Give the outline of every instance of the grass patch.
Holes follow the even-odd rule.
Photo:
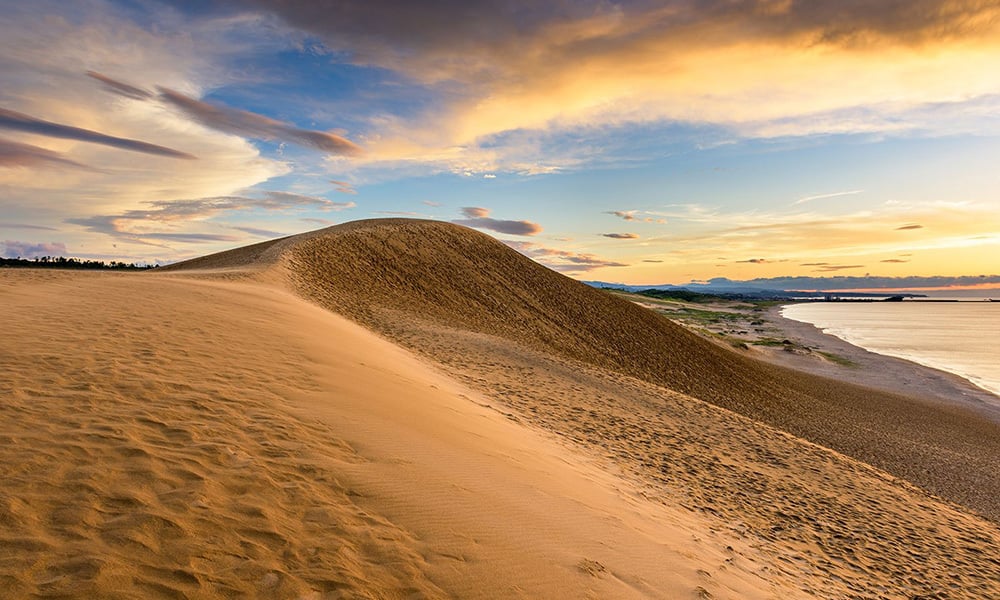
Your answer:
[[[850,360],[844,357],[833,353],[821,351],[817,351],[816,353],[821,355],[828,360],[842,366],[855,368],[859,366],[856,362]]]
[[[790,346],[790,343],[785,343],[789,340],[780,339],[769,337],[762,337],[751,342],[753,345],[771,347],[777,347]]]
[[[670,312],[667,316],[694,323],[701,324],[718,324],[726,322],[736,321],[746,318],[741,314],[735,313],[714,311],[688,308],[682,308]]]

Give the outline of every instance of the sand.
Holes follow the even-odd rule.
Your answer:
[[[557,321],[526,324],[549,339],[526,340],[476,303],[500,299],[493,310],[554,317],[531,287],[494,275],[507,292],[464,277],[462,263],[442,275],[471,287],[454,292],[434,272],[396,261],[391,269],[373,268],[370,261],[394,254],[393,243],[425,259],[470,242],[452,225],[417,226],[431,246],[417,244],[409,222],[360,224],[260,245],[163,272],[128,274],[0,270],[0,302],[6,319],[0,333],[0,479],[0,587],[12,597],[313,598],[561,597],[746,598],[982,598],[1000,595],[1000,527],[974,513],[976,503],[942,500],[903,478],[731,410],[608,365],[551,350],[563,334]],[[967,467],[973,448],[938,446],[940,465],[929,465],[921,453],[900,457],[944,475]],[[325,254],[335,272],[314,272],[300,261]],[[677,344],[667,358],[692,352],[686,335],[667,328]],[[489,270],[509,257],[478,253],[477,270]],[[888,438],[869,423],[855,422],[881,448]],[[579,335],[577,347],[595,343],[592,332]],[[358,238],[338,247],[343,230]],[[355,246],[366,238],[378,248]]]
[[[9,320],[0,339],[4,366],[0,439],[0,577],[6,597],[254,597],[281,598],[398,597],[695,597],[699,589],[718,597],[765,598],[783,586],[753,574],[764,564],[747,545],[714,532],[706,519],[643,497],[581,455],[484,407],[488,400],[434,371],[415,357],[354,324],[273,287],[194,278],[34,271],[0,271],[0,297]],[[739,567],[727,564],[733,544],[747,556]]]
[[[828,334],[811,324],[784,318],[780,313],[781,307],[772,307],[767,312],[767,320],[779,328],[782,336],[791,340],[798,346],[829,352],[846,359],[851,365],[839,364],[802,353],[774,350],[765,353],[765,359],[811,373],[891,392],[930,399],[937,402],[959,406],[976,412],[996,422],[1000,422],[1000,398],[957,375],[902,359],[871,352]]]

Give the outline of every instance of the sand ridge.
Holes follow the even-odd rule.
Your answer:
[[[757,419],[805,397],[834,403],[845,392],[849,403],[895,397],[755,364],[750,368],[649,312],[554,275],[483,235],[439,222],[382,220],[354,223],[204,258],[160,272],[133,274],[0,272],[0,301],[13,318],[0,335],[1,442],[0,582],[17,597],[349,597],[982,598],[1000,596],[1000,528],[887,472],[784,432]],[[989,465],[993,431],[962,412],[932,412],[907,425],[924,428],[928,415],[946,416],[945,427],[976,426],[945,444],[932,434],[914,453],[914,439],[850,411],[812,414],[792,415],[823,430],[848,426],[860,448],[932,473],[928,480],[968,506],[990,507],[969,493],[991,493],[997,476],[973,458]],[[694,397],[709,384],[720,386],[709,399]],[[659,363],[664,381],[646,371]]]
[[[414,339],[407,347],[422,352],[421,341],[406,333],[412,323],[426,323],[503,338],[524,347],[623,374],[715,404],[874,465],[992,518],[1000,519],[1000,426],[969,410],[813,376],[746,357],[711,342],[643,308],[550,271],[482,233],[446,223],[400,219],[378,219],[335,226],[287,243],[281,260],[290,282],[300,294],[395,340]]]

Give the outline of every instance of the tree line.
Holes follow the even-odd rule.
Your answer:
[[[0,258],[0,267],[29,268],[47,268],[70,269],[99,270],[146,270],[154,268],[159,265],[141,265],[137,263],[128,263],[120,261],[108,261],[61,257],[43,256],[32,259],[20,258]]]

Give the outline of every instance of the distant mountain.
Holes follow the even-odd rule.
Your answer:
[[[638,292],[648,290],[691,292],[726,297],[754,299],[825,298],[829,296],[863,298],[882,298],[899,296],[908,297],[927,297],[922,294],[900,294],[896,292],[870,293],[837,290],[823,291],[812,291],[777,289],[756,286],[751,282],[741,282],[725,280],[710,282],[706,284],[688,284],[681,286],[669,284],[635,285],[597,281],[582,281],[586,284],[599,289],[617,289],[630,292]]]

